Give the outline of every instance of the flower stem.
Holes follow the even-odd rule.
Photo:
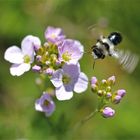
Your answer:
[[[81,121],[76,124],[73,130],[76,131],[79,127],[85,123],[93,117],[95,116],[98,111],[98,109],[96,109],[96,110],[92,112],[87,116],[81,120]]]
[[[83,124],[89,120],[93,117],[96,116],[94,115],[98,112],[97,108],[94,112],[92,112],[82,120],[81,119],[81,124]]]

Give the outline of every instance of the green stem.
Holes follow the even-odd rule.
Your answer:
[[[93,117],[96,116],[94,115],[98,112],[97,108],[94,112],[92,112],[82,120],[81,119],[81,124],[83,124],[89,120]]]
[[[95,116],[98,111],[98,109],[96,109],[96,110],[92,112],[87,116],[81,120],[81,121],[76,124],[73,130],[76,131],[79,127],[85,123],[93,117]]]
[[[105,97],[101,97],[101,98],[98,105],[98,111],[100,111],[106,103],[105,102]]]

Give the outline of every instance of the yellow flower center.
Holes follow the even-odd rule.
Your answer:
[[[51,38],[54,38],[52,39],[56,38],[56,36],[53,32],[53,34],[51,34]]]
[[[68,51],[66,52],[62,55],[62,57],[64,61],[68,61],[71,60],[71,54],[68,53]]]
[[[48,106],[49,105],[49,101],[47,100],[45,100],[43,104],[44,106]]]
[[[25,55],[23,59],[24,59],[24,63],[30,63],[30,61],[31,61],[29,56],[27,55]]]
[[[69,75],[65,74],[64,73],[62,80],[65,85],[69,84],[71,80],[71,77]]]

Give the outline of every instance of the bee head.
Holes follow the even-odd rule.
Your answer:
[[[108,38],[114,45],[118,45],[122,40],[122,37],[120,33],[116,32],[112,32],[108,37]]]

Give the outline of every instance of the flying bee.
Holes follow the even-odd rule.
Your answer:
[[[130,73],[134,70],[137,64],[139,59],[137,55],[130,53],[130,51],[126,51],[126,52],[119,50],[116,49],[116,47],[120,42],[121,44],[122,39],[122,35],[118,32],[112,32],[108,37],[100,36],[100,37],[97,41],[95,45],[93,45],[91,49],[92,49],[92,55],[95,60],[98,59],[103,59],[107,56],[111,56],[117,59],[118,59],[119,63],[121,64],[123,69]]]

